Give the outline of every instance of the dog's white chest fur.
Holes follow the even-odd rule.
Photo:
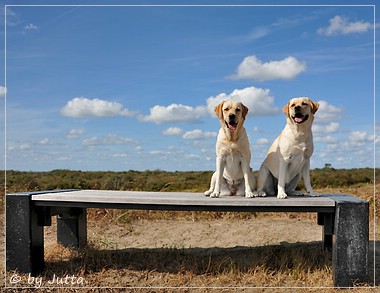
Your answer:
[[[293,161],[293,162],[297,161],[298,162],[302,161],[305,158],[307,147],[305,142],[301,142],[301,143],[294,145],[292,145],[287,148],[283,149],[279,149],[285,161],[289,162]]]
[[[234,151],[232,150],[229,155],[228,154],[225,158],[225,164],[229,166],[234,166],[236,167],[229,168],[225,168],[223,173],[223,177],[227,179],[230,183],[235,183],[241,180],[242,180],[243,176],[242,167],[241,169],[242,154],[238,151]]]
[[[236,142],[227,141],[223,130],[221,129],[219,133],[217,143],[217,147],[219,150],[218,156],[223,159],[226,165],[231,167],[224,169],[223,173],[223,177],[227,179],[230,182],[235,182],[239,181],[243,178],[243,174],[241,166],[241,162],[243,159],[244,153],[247,154],[247,150],[245,150],[245,144],[248,139],[245,130],[243,129],[239,138]]]
[[[286,176],[286,182],[289,182],[293,178],[299,173],[300,173],[305,163],[310,157],[313,150],[312,143],[301,141],[296,143],[295,144],[293,140],[292,143],[288,143],[291,141],[283,136],[280,140],[285,140],[286,142],[281,141],[278,146],[278,151],[280,152],[283,159],[288,165]],[[278,174],[276,176],[278,179]]]

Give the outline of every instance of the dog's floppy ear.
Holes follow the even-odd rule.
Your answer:
[[[287,117],[289,116],[289,101],[282,109],[283,113],[284,112]]]
[[[244,120],[246,116],[247,115],[249,110],[248,107],[247,107],[242,103],[241,102],[242,108],[242,115]]]
[[[216,106],[214,110],[217,116],[221,119],[223,119],[223,108],[222,110],[224,102],[225,101],[221,102],[218,106]]]
[[[317,111],[319,107],[319,103],[315,102],[314,102],[310,99],[309,98],[310,102],[310,105],[312,113],[315,114]]]

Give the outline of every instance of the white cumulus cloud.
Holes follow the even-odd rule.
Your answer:
[[[37,30],[39,27],[31,23],[29,24],[27,24],[24,28],[24,29],[31,30]]]
[[[199,139],[212,138],[217,136],[217,133],[215,132],[205,131],[198,129],[194,129],[196,130],[189,131],[185,133],[184,133],[182,137],[185,139]]]
[[[351,132],[348,137],[348,142],[352,145],[361,145],[365,143],[370,142],[374,140],[374,136],[364,131],[351,131]]]
[[[269,139],[265,138],[259,138],[261,139],[257,139],[256,142],[257,145],[265,145],[269,144]]]
[[[207,115],[207,109],[205,106],[201,106],[193,107],[185,105],[179,104],[173,104],[166,106],[156,105],[150,109],[150,114],[146,116],[140,116],[141,121],[153,122],[157,124],[167,123],[172,122],[194,122]]]
[[[163,131],[163,134],[166,135],[179,135],[183,133],[183,130],[181,128],[175,127],[171,127]]]
[[[373,26],[370,22],[366,22],[362,21],[351,22],[345,17],[337,15],[333,18],[329,20],[330,24],[328,27],[318,29],[318,33],[326,36],[341,35],[339,34],[346,35],[356,33],[361,33],[369,31]]]
[[[76,138],[80,135],[81,135],[86,131],[82,128],[78,129],[72,129],[68,132],[67,137],[67,138],[71,139],[75,139]]]
[[[5,87],[1,86],[0,87],[0,97],[5,96],[5,95],[7,91],[7,89]]]
[[[108,101],[100,99],[90,99],[83,97],[76,97],[68,102],[61,110],[61,114],[68,117],[80,118],[93,117],[101,117],[124,116],[135,116],[135,113],[131,112],[127,109],[120,103]]]
[[[274,97],[270,95],[270,90],[253,87],[237,89],[228,94],[224,93],[209,97],[206,101],[206,105],[194,106],[190,106],[176,103],[166,106],[156,105],[149,109],[150,113],[147,115],[137,115],[138,119],[143,122],[152,122],[158,124],[181,122],[191,123],[198,122],[204,117],[210,116],[214,117],[215,115],[214,109],[220,102],[227,100],[235,100],[240,101],[249,108],[249,115],[263,116],[272,115],[277,115],[280,111],[274,104]],[[181,134],[181,130],[176,128],[169,128],[163,131],[163,135],[177,135]]]
[[[20,150],[24,150],[22,151],[27,150],[31,150],[33,147],[30,145],[32,144],[26,143],[20,145]]]
[[[328,103],[327,101],[322,100],[318,101],[319,105],[319,106],[318,110],[315,115],[316,121],[320,122],[321,123],[325,122],[326,123],[330,123],[332,119],[333,120],[339,120],[341,117],[343,113],[343,109],[341,108]]]
[[[242,89],[236,89],[229,94],[222,93],[214,97],[207,98],[207,106],[208,110],[211,115],[215,115],[214,110],[216,106],[220,103],[225,100],[235,100],[240,101],[249,108],[248,115],[260,116],[271,115],[275,115],[279,113],[279,109],[274,105],[274,97],[270,96],[270,90],[253,87],[249,87]]]
[[[315,115],[315,121],[313,125],[313,130],[318,136],[318,134],[322,135],[327,134],[336,133],[339,131],[340,125],[339,121],[342,119],[343,109],[331,104],[324,100],[319,100],[318,102],[319,106],[318,110]],[[331,140],[329,141],[325,140],[324,142],[331,142]],[[322,139],[319,140],[322,142]]]
[[[324,135],[320,136],[317,135],[314,139],[314,142],[317,143],[317,142],[333,144],[334,142],[334,144],[339,140],[335,137],[334,137],[327,135],[328,136]]]
[[[254,55],[243,58],[244,59],[238,67],[236,75],[230,76],[235,79],[247,79],[251,80],[264,81],[278,79],[283,79],[288,80],[292,79],[302,72],[306,70],[306,64],[302,62],[291,56],[279,61],[271,61],[264,63],[255,56]]]
[[[319,124],[314,124],[313,127],[313,132],[317,133],[321,133],[325,134],[330,133],[334,133],[338,131],[340,126],[341,125],[337,122],[329,122],[331,123],[321,125]]]
[[[50,144],[50,142],[48,138],[47,138],[40,140],[38,143],[41,145],[46,145]]]
[[[87,146],[106,145],[121,145],[136,144],[136,140],[126,137],[120,136],[112,134],[111,134],[101,137],[93,137],[86,139],[82,141],[82,144]]]

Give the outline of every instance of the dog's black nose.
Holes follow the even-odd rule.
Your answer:
[[[229,119],[233,120],[234,118],[235,120],[235,114],[230,114],[229,117]]]
[[[295,109],[296,111],[300,111],[301,110],[301,106],[296,106]]]

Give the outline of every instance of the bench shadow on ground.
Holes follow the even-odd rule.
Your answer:
[[[222,248],[217,247],[207,248],[131,248],[116,250],[106,250],[89,247],[81,251],[74,257],[68,260],[60,261],[47,261],[46,275],[57,273],[70,269],[72,273],[83,271],[99,272],[105,269],[126,269],[140,271],[152,271],[170,273],[190,272],[198,275],[203,274],[217,274],[233,270],[237,270],[242,273],[250,273],[259,266],[271,271],[296,268],[307,271],[331,267],[331,251],[323,248],[321,242],[297,243],[289,243],[285,242],[280,245],[273,245],[253,247],[244,247]]]
[[[243,273],[250,273],[260,266],[270,272],[274,273],[288,269],[295,269],[307,272],[323,269],[331,269],[332,261],[332,254],[331,250],[324,249],[321,242],[295,243],[284,242],[279,245],[274,245],[251,247],[244,247],[222,248],[217,247],[207,248],[130,248],[117,250],[111,249],[96,249],[90,246],[76,253],[74,257],[67,260],[47,262],[44,274],[48,278],[54,274],[67,273],[68,271],[72,274],[83,272],[99,272],[105,269],[125,269],[139,271],[151,271],[174,274],[188,272],[198,275],[227,273],[233,271]],[[380,286],[380,241],[370,241],[369,248],[369,285]],[[376,251],[376,265],[374,262],[375,256]]]

